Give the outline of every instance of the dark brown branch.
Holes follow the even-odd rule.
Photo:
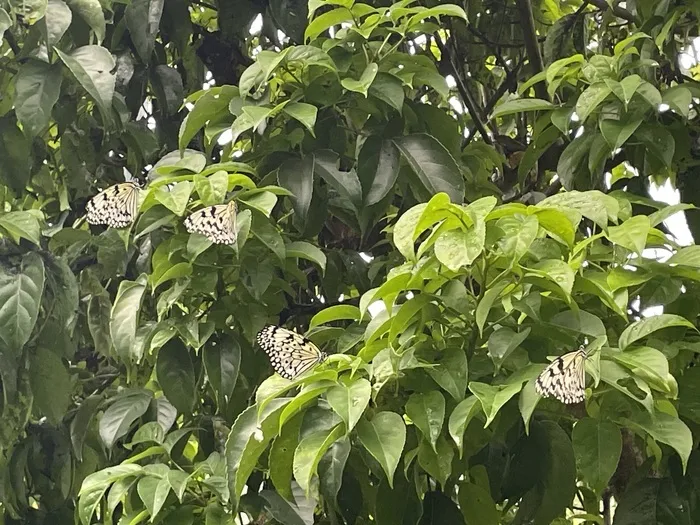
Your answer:
[[[9,29],[5,31],[4,36],[8,43],[16,58],[20,54],[21,50],[14,35]]]
[[[636,23],[636,18],[631,12],[624,8],[615,5],[612,9],[612,13],[619,18],[629,21],[629,22]],[[606,0],[589,0],[589,3],[597,7],[602,10],[609,10],[610,8]]]
[[[446,59],[455,79],[458,91],[466,108],[474,123],[475,128],[481,135],[485,143],[491,145],[493,141],[482,120],[481,114],[477,106],[474,98],[466,85],[453,60],[450,51],[437,33],[434,38],[442,54]]]
[[[533,76],[543,71],[544,66],[536,31],[532,8],[531,0],[515,0],[519,11],[522,24],[526,50],[529,61],[532,67],[531,75]],[[539,82],[534,87],[537,97],[543,100],[550,100],[544,83]]]

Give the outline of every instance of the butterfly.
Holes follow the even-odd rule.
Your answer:
[[[581,402],[585,400],[585,361],[587,354],[584,346],[580,346],[578,350],[563,355],[554,360],[538,377],[535,384],[536,392],[544,397],[553,397],[566,404],[572,404]]]
[[[139,190],[140,186],[137,181],[129,181],[111,186],[100,192],[89,201],[86,206],[86,218],[88,223],[95,225],[99,225],[103,224],[115,228],[123,228],[132,224],[138,212],[139,196]]]
[[[309,370],[326,359],[328,354],[320,351],[316,345],[306,338],[294,332],[278,326],[267,325],[256,336],[257,343],[267,354],[275,371],[284,378],[292,380]]]
[[[236,221],[237,207],[234,200],[225,205],[215,205],[204,208],[193,213],[187,217],[184,224],[188,232],[202,234],[215,244],[226,244],[230,245],[235,243],[237,238],[237,226]]]

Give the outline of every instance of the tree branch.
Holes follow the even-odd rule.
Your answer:
[[[635,17],[631,12],[624,8],[615,5],[612,9],[612,13],[619,18],[626,20],[635,24],[637,21]],[[589,3],[597,7],[602,10],[609,10],[610,7],[606,0],[589,0]]]
[[[450,51],[442,40],[439,35],[435,34],[433,38],[440,49],[440,53],[446,58],[451,70],[457,84],[457,88],[470,116],[474,122],[474,126],[481,135],[485,143],[490,145],[494,143],[481,118],[481,114],[472,95],[463,80],[452,58]]]
[[[532,9],[532,5],[530,0],[516,0],[516,4],[520,15],[523,28],[523,33],[525,42],[525,46],[529,61],[532,66],[531,76],[533,76],[543,71],[544,67],[543,61],[539,46]],[[550,100],[544,83],[539,82],[534,87],[537,97],[543,100]]]

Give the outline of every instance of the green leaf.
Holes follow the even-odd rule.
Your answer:
[[[221,409],[232,400],[233,393],[239,374],[241,358],[241,349],[237,340],[232,337],[225,337],[218,341],[209,340],[204,346],[202,350],[202,358],[205,368],[208,380],[216,392],[218,405]]]
[[[115,350],[122,361],[128,362],[136,344],[136,331],[139,324],[139,314],[146,287],[146,278],[145,274],[139,277],[137,281],[129,281],[125,280],[121,282],[110,314],[110,333]]]
[[[619,428],[614,424],[608,421],[601,421],[590,418],[584,418],[577,422],[572,433],[572,441],[578,470],[591,488],[600,495],[607,486],[610,479],[617,468],[622,448],[622,440]]]
[[[150,405],[153,395],[150,391],[144,390],[127,390],[117,395],[114,401],[105,411],[99,423],[99,433],[103,442],[108,449],[112,448],[118,439],[122,437],[128,433],[133,423],[144,414]]]
[[[393,412],[386,411],[375,414],[371,421],[361,420],[357,426],[357,432],[361,443],[380,464],[385,472],[390,485],[392,488],[394,474],[402,454],[406,439],[406,429],[405,424],[401,416]]]
[[[313,21],[307,25],[304,35],[304,41],[307,42],[314,40],[322,33],[331,27],[337,25],[353,20],[353,14],[348,8],[341,7],[329,11],[313,19]],[[310,14],[314,11],[310,8],[309,10]]]
[[[321,150],[314,153],[314,172],[321,177],[343,197],[357,209],[361,208],[363,200],[362,195],[362,189],[358,177],[354,171],[341,171],[337,168],[338,162],[338,156],[335,152],[328,150]]]
[[[155,43],[155,39],[159,28],[165,0],[133,0],[127,7],[125,13],[126,24],[132,41],[141,60],[146,64],[150,63]]]
[[[501,365],[508,357],[528,336],[531,330],[529,327],[518,333],[507,327],[501,327],[493,332],[489,338],[488,343],[488,355],[494,363],[496,371],[500,370]]]
[[[274,491],[268,490],[263,490],[259,495],[267,502],[266,509],[272,516],[278,522],[285,525],[314,525],[314,513],[317,503],[315,499],[305,497],[303,489],[295,484],[293,487],[293,494],[292,501],[287,501]]]
[[[472,381],[469,384],[469,388],[475,395],[481,403],[482,408],[487,417],[485,427],[488,427],[497,415],[499,410],[515,395],[522,389],[522,383],[518,382],[504,385],[491,385]]]
[[[97,410],[103,399],[98,395],[91,395],[82,401],[78,408],[70,424],[70,436],[74,454],[79,461],[83,461],[83,444],[88,433],[89,427],[97,412]]]
[[[63,0],[49,0],[47,4],[46,13],[43,19],[40,23],[45,38],[47,47],[51,48],[58,43],[69,27],[72,20],[72,13],[70,9]],[[9,23],[8,28],[12,23],[7,14],[3,9]],[[0,19],[4,19],[2,13],[0,13]]]
[[[369,402],[371,393],[371,385],[368,380],[362,378],[352,381],[349,385],[343,384],[329,389],[326,394],[327,400],[331,407],[343,420],[346,426],[346,432],[351,432],[360,419],[366,408]]]
[[[438,390],[426,393],[415,393],[411,395],[406,403],[406,414],[420,431],[434,449],[436,450],[437,440],[441,433],[443,423],[445,414],[445,400],[442,394]]]
[[[527,268],[527,274],[531,274],[552,281],[560,287],[567,299],[570,298],[574,284],[575,278],[575,273],[571,267],[564,261],[556,259],[547,259],[538,263],[531,268]]]
[[[318,108],[315,106],[310,104],[299,102],[293,102],[286,105],[283,110],[287,114],[301,123],[309,131],[312,136],[315,136],[314,131],[314,127],[316,123]]]
[[[495,118],[528,111],[538,111],[554,109],[555,107],[551,102],[539,99],[514,99],[506,102],[498,106],[492,114],[492,118]]]
[[[38,220],[34,213],[27,211],[14,211],[0,215],[0,227],[9,233],[9,234],[18,245],[21,238],[24,238],[40,246],[41,232],[41,228]]]
[[[683,472],[685,473],[693,446],[693,437],[691,432],[687,425],[677,417],[663,412],[657,411],[652,415],[647,412],[638,411],[634,413],[628,418],[623,418],[623,421],[633,429],[644,431],[657,441],[669,445],[679,454],[683,467]]]
[[[444,436],[440,434],[436,446],[432,446],[425,440],[420,441],[418,455],[418,462],[423,469],[434,478],[443,486],[444,486],[452,471],[452,461],[454,457],[454,451],[450,444]]]
[[[465,182],[459,168],[454,159],[446,149],[433,137],[427,134],[421,133],[392,139],[404,158],[418,177],[424,189],[432,195],[444,192],[449,196],[451,202],[460,204],[464,200],[465,188]]]
[[[452,412],[449,418],[448,425],[449,432],[459,451],[461,457],[463,452],[464,434],[471,420],[480,412],[481,405],[477,396],[469,396],[458,404]]]
[[[171,211],[178,216],[182,216],[185,212],[190,196],[194,186],[190,181],[184,181],[176,184],[171,188],[164,186],[156,188],[154,195],[156,200]]]
[[[203,205],[208,206],[217,205],[223,203],[228,190],[229,174],[224,170],[220,170],[208,176],[194,175],[194,187]]]
[[[170,484],[168,478],[160,478],[152,476],[147,476],[142,478],[138,481],[137,488],[138,495],[148,511],[151,517],[151,522],[155,518],[162,508],[166,499],[170,492]]]
[[[326,308],[315,315],[311,320],[309,324],[309,328],[339,320],[360,320],[360,312],[358,307],[351,305],[344,305],[336,305]]]
[[[192,139],[210,120],[219,118],[222,112],[226,111],[231,100],[239,94],[238,87],[225,85],[220,87],[216,86],[206,91],[196,101],[192,109],[183,120],[179,132],[179,139],[178,143],[180,152],[183,152]]]
[[[603,82],[595,82],[585,89],[578,98],[576,105],[576,113],[579,117],[581,123],[585,123],[588,117],[611,93],[611,89]]]
[[[272,439],[277,436],[280,415],[285,406],[290,402],[291,398],[278,398],[270,401],[258,415],[258,406],[254,405],[249,407],[240,414],[232,426],[226,445],[226,453],[227,475],[231,500],[234,512],[238,505],[242,493],[248,478],[255,468],[260,456],[265,450]]]
[[[334,443],[322,458],[318,466],[318,472],[321,492],[326,500],[333,505],[337,505],[336,500],[342,484],[343,474],[347,460],[351,450],[351,443],[349,437],[343,437]]]
[[[604,119],[599,122],[601,133],[610,147],[613,151],[623,146],[639,127],[643,121],[642,119],[632,119],[626,122],[612,119]]]
[[[269,464],[269,476],[279,494],[289,501],[293,501],[292,487],[294,454],[300,439],[300,430],[303,419],[303,413],[289,420],[282,428],[279,435],[274,441],[270,449]]]
[[[345,434],[345,430],[342,424],[328,430],[322,430],[308,435],[301,440],[294,454],[294,458],[293,467],[294,477],[308,496],[310,490],[312,478],[316,473],[318,464],[322,457],[334,442]]]
[[[648,152],[662,162],[665,167],[670,169],[673,164],[673,159],[675,152],[676,144],[673,135],[664,127],[660,125],[642,125],[636,131],[634,135],[637,139],[641,140]]]
[[[672,265],[688,266],[698,268],[700,268],[700,245],[693,245],[682,248],[679,250],[667,260],[667,264]]]
[[[326,265],[326,255],[316,246],[304,241],[296,241],[286,245],[286,253],[287,257],[296,257],[308,260],[317,264],[323,273],[325,273]]]
[[[457,347],[448,347],[442,353],[436,367],[427,369],[428,374],[432,377],[434,381],[450,394],[457,401],[461,401],[464,397],[467,385],[467,377],[468,365],[465,351],[461,348]]]
[[[156,371],[159,384],[163,390],[165,396],[181,414],[190,414],[195,404],[195,378],[193,364],[188,350],[182,341],[177,337],[170,340],[159,350],[156,363]]]
[[[46,129],[51,118],[51,112],[59,97],[62,78],[62,72],[60,66],[47,64],[42,61],[31,59],[21,66],[15,80],[15,109],[17,117],[22,126],[25,133],[30,137],[36,136]]]
[[[141,473],[142,469],[141,465],[127,464],[123,464],[112,467],[109,467],[89,475],[84,479],[80,491],[80,499],[78,509],[78,514],[83,525],[88,525],[92,522],[92,518],[98,508],[101,504],[104,496],[107,491],[112,484],[122,479],[138,475]]]
[[[635,322],[628,326],[622,333],[619,338],[619,346],[622,351],[633,343],[649,335],[654,332],[668,327],[679,326],[684,326],[690,328],[694,328],[693,324],[683,317],[672,314],[661,314],[655,316],[643,319]]]
[[[486,291],[476,307],[475,318],[480,334],[483,334],[483,328],[489,313],[493,305],[507,285],[506,281],[497,283]]]
[[[94,32],[98,44],[102,43],[105,37],[106,29],[106,23],[103,11],[102,6],[99,0],[65,0],[70,9],[86,22]],[[47,17],[51,15],[47,10]]]
[[[423,513],[418,525],[440,525],[444,524],[457,525],[464,525],[464,519],[456,505],[449,497],[442,492],[432,491],[425,494],[423,502]]]
[[[474,483],[459,483],[458,500],[465,520],[467,525],[499,525],[501,514],[489,491],[481,486]]]
[[[343,78],[341,81],[341,85],[347,90],[360,93],[366,97],[369,89],[376,77],[380,66],[373,62],[367,65],[360,78],[357,80],[350,78]]]
[[[585,217],[591,220],[602,229],[606,229],[608,224],[609,219],[615,219],[619,210],[619,204],[615,198],[596,190],[582,192],[576,191],[562,192],[547,198],[537,204],[538,207],[555,207],[572,208],[578,211]]]
[[[37,320],[45,283],[45,268],[43,260],[37,253],[31,252],[24,255],[18,272],[13,272],[0,265],[0,337],[9,351],[14,355],[19,355],[22,348],[29,339]]]
[[[279,184],[290,191],[293,195],[290,199],[292,203],[295,213],[299,218],[302,225],[306,224],[307,219],[311,203],[313,193],[314,155],[308,155],[301,159],[289,159],[282,163],[278,171],[277,178]]]
[[[665,91],[662,96],[662,101],[668,105],[677,113],[687,119],[688,118],[693,96],[691,91],[687,87],[680,85],[676,85]]]
[[[111,114],[112,100],[115,88],[116,76],[112,73],[115,69],[116,65],[111,53],[104,47],[93,45],[88,45],[76,49],[69,54],[64,53],[56,48],[56,52],[69,69],[80,84],[96,102],[105,121],[111,121]]]
[[[284,242],[277,228],[262,216],[257,213],[253,215],[252,228],[251,228],[253,235],[272,251],[281,261],[285,261],[286,253]]]
[[[435,255],[439,261],[453,271],[457,271],[461,268],[470,266],[483,251],[485,242],[486,230],[484,222],[478,221],[473,227],[466,231],[458,229],[448,231],[438,237],[435,243]]]
[[[40,414],[46,416],[50,423],[56,425],[60,423],[68,408],[71,403],[72,385],[71,379],[60,357],[50,350],[40,347],[32,350],[30,364],[30,382],[34,399],[34,406],[38,409]]]
[[[403,108],[405,93],[404,95],[403,84],[401,80],[395,76],[384,72],[379,72],[374,79],[369,89],[369,94],[381,100],[401,113]]]
[[[608,228],[607,238],[612,242],[635,252],[640,256],[646,245],[646,241],[651,227],[649,217],[644,215],[639,215],[629,219],[619,226],[612,226]]]
[[[556,171],[563,185],[566,190],[571,190],[578,186],[577,181],[589,178],[587,164],[592,143],[596,135],[593,133],[586,133],[574,139],[564,150],[559,159]]]
[[[365,206],[371,206],[378,203],[392,191],[399,175],[400,157],[398,150],[391,140],[378,140],[370,139],[365,142],[359,154],[357,172],[363,190]]]

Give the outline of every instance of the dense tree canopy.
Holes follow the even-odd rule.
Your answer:
[[[693,238],[700,233],[700,69],[700,4],[695,0],[400,0],[0,0],[0,384],[0,514],[6,523],[105,523],[338,525],[671,524],[700,523],[700,367],[694,366],[700,349],[700,247],[680,244],[667,219],[684,215]],[[268,323],[297,330],[330,355],[312,371],[290,381],[275,374],[254,337]],[[552,358],[575,350],[585,346],[586,402],[567,405],[536,393],[536,380]],[[98,191],[133,178],[140,182],[137,220],[124,229],[87,224],[86,204]],[[194,210],[235,201],[236,243],[220,246],[183,226]],[[654,201],[649,189],[660,183],[679,190],[680,204]]]

